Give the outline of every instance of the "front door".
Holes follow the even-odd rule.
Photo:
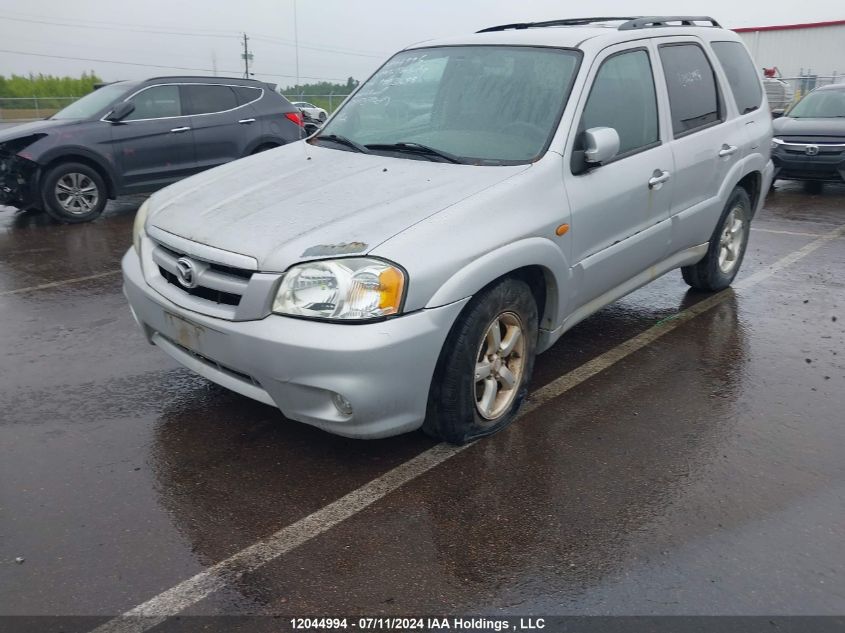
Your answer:
[[[570,305],[574,310],[609,292],[668,256],[670,235],[669,212],[671,199],[673,163],[671,149],[662,142],[651,52],[647,47],[629,45],[608,48],[597,59],[588,78],[588,95],[579,105],[581,112],[575,116],[579,124],[566,156],[576,156],[582,148],[584,130],[596,127],[611,127],[619,134],[620,149],[614,158],[583,173],[566,173],[565,184],[571,210],[572,262],[575,294]]]
[[[115,144],[117,161],[122,173],[122,191],[140,191],[156,189],[192,174],[196,171],[193,136],[190,117],[183,115],[178,84],[150,86],[134,95],[129,100],[135,104],[135,110],[123,120],[113,124],[112,137]]]

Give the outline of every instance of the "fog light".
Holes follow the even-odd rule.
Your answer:
[[[352,415],[353,411],[351,403],[342,395],[338,393],[334,393],[332,397],[333,403],[339,412],[343,415],[348,416]]]

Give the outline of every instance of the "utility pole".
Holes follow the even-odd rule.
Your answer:
[[[244,61],[244,78],[250,78],[251,74],[249,69],[249,65],[253,58],[253,54],[249,52],[248,45],[249,38],[245,32],[243,35],[243,52],[241,56]]]
[[[299,52],[298,45],[298,35],[297,12],[297,0],[293,0],[294,16],[294,24],[295,46],[296,79],[296,85],[299,86],[300,80]]]

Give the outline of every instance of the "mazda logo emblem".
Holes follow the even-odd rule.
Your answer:
[[[176,275],[179,282],[182,286],[189,289],[197,287],[198,279],[198,272],[196,266],[193,261],[185,257],[180,257],[176,263],[177,270]]]
[[[814,156],[818,154],[819,153],[819,149],[818,145],[808,145],[805,147],[805,151],[806,155],[810,156]]]

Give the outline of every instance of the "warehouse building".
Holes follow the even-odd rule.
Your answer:
[[[823,22],[734,29],[745,41],[759,69],[777,67],[783,77],[815,76],[820,77],[840,77],[845,75],[845,20]]]

